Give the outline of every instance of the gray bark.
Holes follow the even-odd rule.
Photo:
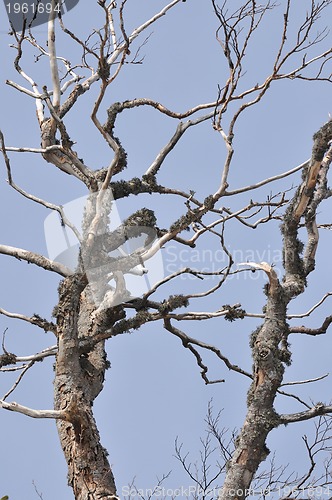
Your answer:
[[[113,474],[107,458],[107,452],[100,443],[100,438],[92,410],[93,402],[102,389],[105,370],[107,366],[104,343],[100,342],[86,354],[80,351],[80,340],[89,335],[90,319],[93,307],[83,290],[86,285],[83,278],[77,275],[66,279],[61,283],[59,291],[59,302],[57,308],[57,320],[58,352],[56,363],[54,390],[55,408],[66,412],[67,420],[58,420],[57,424],[60,441],[68,466],[68,483],[72,487],[76,499],[87,500],[91,498],[109,500],[116,498],[116,489]]]

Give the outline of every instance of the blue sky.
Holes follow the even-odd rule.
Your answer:
[[[199,437],[204,435],[204,420],[209,399],[213,398],[216,411],[222,410],[222,427],[239,428],[243,422],[248,382],[207,354],[212,377],[227,379],[225,384],[205,386],[192,355],[157,322],[131,334],[118,336],[107,343],[107,350],[112,369],[108,371],[104,390],[95,403],[95,412],[103,444],[109,451],[119,492],[135,477],[139,488],[152,488],[159,476],[173,469],[167,485],[172,488],[193,484],[173,457],[176,435],[193,454],[193,460],[198,459]],[[197,103],[213,101],[227,74],[221,50],[214,37],[218,25],[209,2],[188,1],[179,4],[146,33],[152,35],[142,48],[143,64],[126,66],[109,90],[107,104],[136,97],[150,97],[177,111],[183,111]],[[287,81],[275,83],[264,100],[244,114],[238,125],[234,142],[235,154],[229,182],[234,189],[290,169],[310,157],[313,133],[328,119],[330,110],[330,84]],[[0,473],[0,496],[8,493],[10,500],[38,498],[33,481],[44,500],[71,499],[73,494],[66,484],[66,465],[59,445],[54,422],[29,419],[21,415],[0,411],[0,435],[3,458]],[[160,175],[160,182],[187,190],[194,189],[202,199],[218,185],[225,154],[222,141],[209,122],[190,130],[166,161]],[[57,299],[57,276],[7,257],[1,257],[0,307],[29,315],[36,313],[49,318]],[[39,147],[40,141],[33,100],[4,85],[5,78],[19,81],[12,64],[15,53],[9,46],[5,8],[1,5],[1,125],[7,145]],[[122,113],[117,122],[117,133],[128,153],[129,165],[124,178],[142,174],[173,133],[177,123],[153,110],[140,110]],[[4,164],[0,170],[0,195],[2,226],[1,243],[46,253],[43,227],[47,210],[23,199],[8,186]],[[87,193],[76,180],[57,171],[37,156],[11,154],[14,179],[24,189],[55,203],[67,203]],[[185,332],[217,344],[232,361],[247,370],[252,369],[247,339],[259,320],[251,319],[229,323],[220,318],[204,323],[182,325]],[[79,153],[90,167],[101,168],[111,161],[110,153],[88,119],[99,84],[84,96],[68,118],[68,129]],[[319,376],[329,370],[331,343],[328,335],[317,338],[299,336],[292,337],[293,363],[286,373],[285,380],[297,380]],[[211,299],[193,304],[192,309],[213,310],[224,304],[240,302],[246,311],[259,312],[264,303],[263,286],[266,277],[256,273],[249,277],[234,278]],[[254,85],[271,67],[271,54],[281,28],[278,22],[283,18],[280,11],[268,14],[261,33],[256,35],[249,51],[244,84]],[[226,231],[227,244],[240,255],[280,255],[281,241],[277,223],[244,232],[234,223]],[[35,408],[52,408],[53,359],[47,359],[32,368],[10,399]],[[331,233],[322,232],[316,272],[310,278],[308,291],[291,304],[291,313],[305,312],[330,289],[331,265],[329,261]],[[6,349],[18,355],[29,355],[56,342],[51,333],[45,334],[26,324],[0,316],[0,332],[7,328]],[[298,466],[300,451],[289,454],[290,445],[303,446],[299,438],[304,432],[310,435],[312,426],[298,424],[273,431],[268,442],[269,449],[277,451],[277,462]],[[79,5],[64,18],[66,24],[83,36],[100,25],[101,17],[88,0],[80,0]],[[159,198],[154,202],[144,196],[131,202],[118,202],[118,208],[123,214],[152,202],[161,228],[170,223],[169,214],[180,215],[184,204]],[[163,0],[128,0],[126,27],[129,32],[167,3]],[[296,394],[328,402],[330,398],[330,382],[325,379],[313,387],[297,387]],[[44,62],[34,63],[26,58],[24,67],[42,86],[49,78]],[[255,194],[260,202],[271,192],[296,186],[300,178],[298,174],[273,186],[267,186]],[[167,293],[203,289],[206,285],[188,279],[169,289]],[[298,321],[317,327],[330,309],[328,301],[312,318]],[[1,394],[6,393],[18,374],[2,373],[0,379]],[[276,405],[277,411],[300,411],[297,404],[279,397]],[[74,58],[74,47],[60,40],[58,54]],[[233,209],[246,204],[250,195],[224,202]],[[197,255],[203,267],[214,263],[199,245]],[[321,222],[329,222],[330,202],[326,202],[320,215]],[[166,268],[173,262],[168,249],[165,259]],[[44,41],[47,33],[41,29],[39,35]],[[294,20],[302,13],[296,8]],[[323,44],[331,44],[330,36]],[[190,257],[182,254],[182,261]]]

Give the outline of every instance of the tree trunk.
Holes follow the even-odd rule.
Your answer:
[[[105,371],[107,367],[106,354],[104,348],[104,342],[100,342],[87,352],[83,352],[81,346],[81,340],[89,336],[92,324],[91,314],[95,308],[89,301],[84,289],[87,283],[78,274],[61,282],[59,289],[59,302],[56,313],[57,318],[58,352],[56,363],[54,388],[55,394],[55,408],[66,412],[67,420],[58,420],[58,430],[61,444],[68,466],[68,483],[72,487],[76,500],[100,499],[109,500],[116,498],[116,489],[113,474],[107,458],[107,452],[100,443],[100,438],[92,410],[93,402],[102,389]]]
[[[286,321],[286,309],[287,301],[283,288],[277,281],[273,271],[270,267],[270,285],[268,285],[268,297],[265,320],[262,326],[253,332],[251,339],[252,354],[254,359],[254,378],[249,390],[247,403],[248,407],[244,424],[236,440],[236,449],[229,461],[225,481],[219,499],[224,500],[242,500],[250,494],[251,483],[260,464],[268,456],[269,451],[266,445],[266,439],[270,431],[280,424],[279,418],[274,409],[273,405],[277,390],[282,382],[284,370],[283,362],[288,363],[290,355],[287,349],[287,341],[288,327]]]

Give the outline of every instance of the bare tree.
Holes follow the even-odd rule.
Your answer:
[[[80,243],[77,266],[23,249],[1,244],[0,253],[28,262],[60,276],[58,302],[53,312],[56,322],[35,314],[29,316],[0,309],[2,315],[24,321],[55,335],[55,344],[33,355],[19,356],[7,351],[4,343],[0,363],[1,371],[20,369],[20,376],[0,401],[1,408],[36,418],[56,419],[61,444],[68,466],[68,478],[76,499],[115,499],[117,494],[113,472],[101,442],[92,407],[103,386],[105,371],[109,366],[104,345],[115,337],[140,328],[144,324],[158,321],[192,353],[205,384],[223,383],[224,379],[211,379],[204,355],[208,352],[225,367],[250,381],[245,420],[237,436],[225,439],[210,408],[207,419],[208,433],[201,452],[202,470],[192,469],[178,442],[175,455],[203,493],[195,496],[205,499],[207,491],[216,481],[220,487],[219,499],[245,499],[255,481],[274,486],[280,484],[279,471],[272,466],[268,473],[257,472],[269,453],[265,440],[272,430],[287,424],[318,418],[316,438],[314,444],[304,441],[312,465],[307,474],[285,482],[293,485],[288,497],[298,494],[312,476],[317,450],[328,450],[331,406],[328,402],[309,403],[283,390],[285,368],[291,363],[289,336],[295,334],[316,336],[327,332],[332,316],[325,317],[320,327],[289,325],[292,320],[310,316],[332,293],[328,291],[307,313],[296,315],[289,313],[290,303],[306,290],[309,276],[315,269],[320,230],[331,228],[330,222],[318,224],[317,213],[331,193],[327,178],[332,156],[332,121],[327,121],[313,136],[312,153],[309,159],[273,177],[268,172],[261,180],[239,188],[231,188],[230,174],[234,156],[234,139],[238,122],[249,108],[261,102],[277,82],[305,80],[311,84],[331,81],[332,50],[326,29],[321,27],[321,17],[331,12],[331,0],[308,2],[308,9],[301,19],[293,19],[294,2],[287,0],[280,6],[269,0],[259,4],[254,0],[206,4],[206,8],[212,8],[218,24],[216,34],[227,68],[227,77],[218,90],[214,102],[200,103],[185,111],[175,111],[148,97],[137,97],[109,104],[108,89],[129,64],[142,63],[141,52],[150,28],[173,9],[186,8],[190,17],[190,2],[182,6],[182,0],[173,0],[131,32],[126,30],[125,14],[131,3],[100,0],[90,7],[101,9],[105,24],[85,38],[73,32],[61,16],[49,15],[47,45],[36,39],[30,25],[24,21],[21,32],[12,30],[16,52],[14,66],[22,81],[6,83],[35,102],[41,141],[41,148],[6,144],[4,131],[0,135],[1,148],[9,185],[23,196],[59,214],[60,226]],[[188,176],[188,188],[182,191],[175,182],[168,186],[160,180],[166,160],[189,130],[204,123],[211,123],[211,134],[219,135],[226,149],[222,170],[214,176],[214,189],[202,199],[196,197]],[[82,227],[77,227],[64,208],[42,199],[16,184],[12,171],[12,153],[41,155],[45,161],[62,171],[65,183],[68,174],[84,185],[87,193]],[[126,167],[131,171],[124,145],[125,138],[116,136],[117,118],[136,108],[150,109],[175,123],[175,131],[140,177],[121,178]],[[181,268],[156,280],[139,296],[135,296],[127,283],[128,274],[145,277],[150,262],[162,248],[173,242],[192,251],[198,244],[221,249],[228,260],[225,267],[211,272],[190,266]],[[215,344],[190,336],[184,331],[186,322],[208,321],[214,317],[231,321],[247,318],[261,318],[261,324],[251,335],[252,371],[244,370],[224,354],[223,337]],[[277,232],[276,221],[281,223],[283,262],[283,277],[279,276],[272,262],[235,262],[226,239],[227,229],[233,222],[246,231],[267,225]],[[85,94],[95,87],[99,89],[91,114],[92,123],[112,152],[110,165],[96,170],[80,159],[78,138],[70,136],[67,119],[73,109],[79,108]],[[224,305],[215,310],[187,309],[193,304],[203,304],[233,277],[261,271],[266,274],[265,303],[263,313],[251,313],[243,309],[240,302]],[[38,410],[7,400],[24,376],[36,362],[50,356],[55,357],[54,409]],[[280,25],[280,36],[271,56],[270,71],[262,77],[260,68],[253,86],[247,74],[247,54],[266,17],[273,14]],[[110,226],[117,201],[146,194],[152,195],[149,207],[141,207],[115,228]],[[174,216],[170,209],[166,229],[159,227],[154,199],[162,196],[167,200],[181,200],[183,209],[181,216]],[[38,53],[36,60],[49,60],[51,88],[23,62],[31,47]],[[297,187],[276,191],[262,201],[255,197],[259,189],[287,178],[297,183],[299,171],[302,176]],[[303,411],[280,415],[275,409],[276,396],[296,398]],[[56,53],[57,41],[63,39],[76,44],[82,56],[78,62]],[[204,283],[205,289],[192,286],[189,293],[174,293],[187,275],[196,278],[190,283]],[[214,455],[211,439],[216,439],[222,457],[215,460],[216,469],[212,474],[208,463]],[[330,483],[330,465],[328,461],[323,479],[315,484]],[[127,253],[123,249],[127,242],[135,245]],[[106,109],[107,117],[103,124],[101,116]],[[309,376],[302,384],[316,381]]]

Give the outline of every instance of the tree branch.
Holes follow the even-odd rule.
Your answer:
[[[29,251],[15,247],[4,245],[0,245],[0,254],[2,254],[14,257],[19,260],[24,260],[28,262],[36,265],[46,270],[54,272],[59,274],[64,277],[70,276],[74,273],[63,264],[53,261],[39,254]]]
[[[59,411],[53,410],[36,410],[19,404],[15,402],[11,402],[9,403],[4,401],[0,399],[0,407],[7,410],[17,412],[33,418],[49,418],[56,419],[67,420],[66,413],[60,409]]]
[[[278,419],[279,421],[279,425],[283,424],[284,425],[291,423],[308,420],[321,415],[326,415],[332,413],[332,406],[326,406],[322,403],[318,403],[307,411],[290,414],[285,414],[279,415]]]
[[[0,314],[1,314],[10,318],[22,320],[39,327],[45,331],[46,332],[51,330],[54,334],[56,331],[56,325],[52,322],[47,321],[47,320],[42,318],[36,314],[31,317],[26,316],[22,314],[9,312],[4,309],[0,308]]]
[[[226,357],[222,355],[221,351],[215,347],[188,336],[183,332],[172,325],[169,318],[164,318],[164,325],[165,329],[179,338],[180,338],[184,347],[189,349],[195,356],[198,364],[202,370],[201,375],[207,385],[208,384],[222,382],[225,380],[209,381],[206,375],[208,368],[202,363],[202,359],[197,350],[193,348],[191,344],[195,345],[204,349],[212,351],[220,360],[222,360],[229,370],[232,370],[245,376],[252,379],[252,375],[242,369],[238,366],[231,363]]]
[[[314,336],[326,333],[328,328],[332,322],[332,315],[327,317],[326,317],[324,321],[321,326],[322,327],[316,328],[311,328],[303,326],[298,326],[290,327],[289,330],[290,333],[300,333]]]

